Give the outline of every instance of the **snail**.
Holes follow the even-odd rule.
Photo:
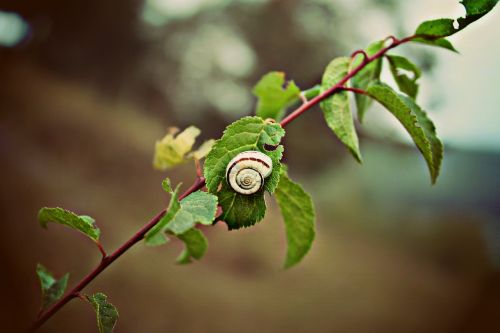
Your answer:
[[[258,192],[264,186],[264,179],[270,175],[272,171],[272,161],[270,157],[263,153],[256,151],[248,151],[240,153],[229,162],[226,169],[226,179],[232,189],[241,194],[248,195]]]

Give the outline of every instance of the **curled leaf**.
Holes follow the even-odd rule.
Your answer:
[[[63,296],[66,289],[69,277],[69,273],[67,273],[62,277],[58,280],[54,277],[52,273],[46,269],[43,265],[37,264],[36,272],[39,278],[41,286],[42,295],[42,299],[41,310],[45,310],[47,308],[52,304]]]
[[[421,71],[419,67],[406,58],[401,56],[391,55],[386,55],[389,62],[391,72],[401,92],[406,94],[413,99],[416,99],[418,92],[419,87],[417,81],[421,75]],[[408,76],[400,70],[408,71],[412,73],[413,77]]]
[[[359,143],[350,108],[349,97],[347,91],[340,91],[321,102],[320,106],[322,110],[327,124],[341,141],[349,150],[358,162],[362,160],[359,148]],[[347,57],[340,57],[331,61],[324,72],[322,80],[321,93],[332,87],[348,74],[349,69],[351,62],[351,58]]]
[[[206,251],[208,247],[208,241],[200,230],[193,228],[188,230],[182,234],[177,236],[181,240],[183,241],[186,247],[177,259],[177,264],[187,264],[192,262],[192,258],[198,260],[202,258]]]
[[[44,207],[40,209],[38,215],[38,219],[40,224],[43,228],[47,228],[47,224],[50,222],[56,223],[68,226],[74,229],[79,231],[87,236],[93,240],[97,242],[99,238],[100,234],[100,230],[96,225],[94,219],[88,216],[84,215],[77,215],[72,212],[59,207],[53,208]]]

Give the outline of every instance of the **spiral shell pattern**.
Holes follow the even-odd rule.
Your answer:
[[[270,157],[263,153],[256,151],[247,151],[239,154],[230,161],[226,169],[226,178],[230,186],[237,192],[242,194],[249,195],[257,192],[264,186],[264,179],[270,175],[272,171],[272,161]]]

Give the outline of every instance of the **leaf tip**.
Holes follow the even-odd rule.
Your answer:
[[[363,164],[363,159],[360,151],[359,148],[356,150],[351,150],[353,156],[357,162],[361,165]]]

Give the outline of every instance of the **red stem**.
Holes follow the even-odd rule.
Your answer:
[[[346,91],[354,92],[355,93],[365,95],[369,95],[367,91],[360,89],[352,87],[342,87],[338,89],[344,91]]]
[[[108,257],[107,256],[107,254],[102,244],[98,239],[95,243],[97,246],[102,256],[102,258]]]
[[[344,77],[336,84],[327,90],[317,96],[306,103],[302,104],[301,106],[291,113],[280,122],[280,123],[283,128],[306,111],[323,100],[329,97],[338,91],[342,89],[347,82],[364,68],[368,64],[375,60],[380,58],[386,54],[389,50],[398,46],[404,43],[408,42],[417,37],[416,35],[413,35],[400,40],[389,38],[392,40],[391,44],[385,47],[373,55],[369,57],[364,57],[364,58],[360,65],[359,65]],[[360,53],[363,54],[363,52],[354,52],[353,55],[355,56]]]
[[[43,324],[57,312],[67,303],[72,299],[79,296],[81,291],[103,271],[112,263],[135,244],[142,240],[146,233],[157,224],[167,211],[164,209],[153,218],[115,251],[111,255],[103,257],[101,261],[97,267],[80,281],[76,286],[42,315],[39,317],[29,330],[29,332],[34,332]],[[203,177],[199,177],[190,188],[185,191],[178,199],[181,200],[190,194],[204,187],[205,185],[205,180]]]
[[[115,251],[111,255],[107,256],[102,246],[98,243],[99,249],[104,256],[97,267],[80,281],[77,285],[36,320],[29,330],[29,332],[34,332],[72,299],[81,296],[80,292],[104,270],[124,253],[134,245],[143,239],[146,233],[155,226],[166,213],[166,208],[160,212]],[[309,101],[306,102],[282,120],[280,126],[284,127],[312,107],[336,92],[342,90],[347,90],[359,93],[366,93],[359,89],[343,87],[345,84],[368,64],[381,57],[389,50],[399,45],[408,42],[418,36],[414,35],[400,40],[391,37],[392,43],[369,58],[364,51],[356,51],[352,55],[363,54],[364,58],[360,65],[350,72],[341,80],[336,84],[324,92]],[[198,176],[194,184],[179,197],[180,200],[205,186],[205,179]]]

